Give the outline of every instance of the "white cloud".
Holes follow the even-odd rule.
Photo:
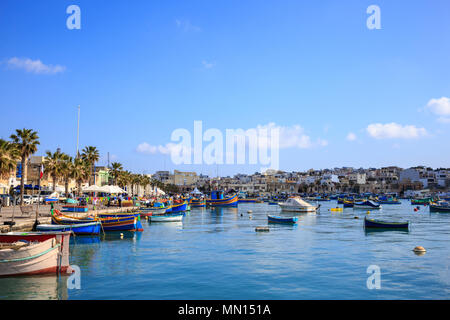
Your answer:
[[[54,74],[64,72],[66,68],[64,66],[56,65],[55,66],[51,65],[46,65],[39,60],[32,60],[28,58],[20,58],[14,57],[9,59],[6,63],[9,67],[17,69],[22,69],[28,72],[38,74]]]
[[[147,142],[143,142],[137,146],[136,150],[138,153],[149,154],[158,154],[156,153],[167,155],[167,154],[171,154],[173,152],[176,154],[180,154],[180,152],[190,152],[189,148],[186,148],[186,147],[179,144],[169,143],[168,143],[164,145],[151,145]]]
[[[207,69],[210,69],[214,67],[215,65],[215,63],[213,62],[208,62],[204,60],[202,62],[203,66]]]
[[[437,120],[438,122],[448,124],[446,123],[450,123],[450,117],[439,117]]]
[[[192,31],[193,32],[197,32],[201,31],[201,28],[197,26],[190,24],[192,23],[188,20],[184,20],[176,19],[175,22],[178,28],[186,32]]]
[[[443,97],[439,99],[431,99],[428,103],[426,107],[429,110],[433,113],[439,116],[450,116],[450,98],[444,97]]]
[[[378,123],[374,124],[370,124],[366,129],[366,130],[370,136],[376,139],[391,139],[395,138],[402,139],[408,139],[417,138],[428,135],[426,129],[417,127],[413,125],[405,125],[403,126],[399,124],[395,123],[389,123],[385,124]]]
[[[348,134],[346,138],[348,141],[354,141],[358,138],[357,137],[353,132],[352,132],[348,133]]]
[[[306,134],[304,129],[300,125],[286,126],[279,126],[272,122],[268,124],[264,125],[259,125],[255,128],[247,130],[247,134],[251,130],[256,130],[260,132],[263,130],[267,130],[268,134],[267,138],[262,137],[259,135],[258,139],[258,143],[260,147],[265,146],[270,146],[271,133],[274,130],[278,130],[279,136],[279,149],[293,148],[306,149],[316,147],[323,147],[328,145],[328,141],[319,138],[314,141],[312,141],[310,136]]]

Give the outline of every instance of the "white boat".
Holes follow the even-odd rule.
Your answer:
[[[165,215],[155,215],[149,216],[149,220],[152,222],[177,222],[182,221],[183,217],[183,215],[181,214],[169,214]]]
[[[290,198],[285,202],[277,204],[281,207],[282,211],[291,212],[315,212],[319,209],[320,205],[316,206],[313,205],[305,201],[299,197],[292,197],[294,198]]]
[[[0,276],[30,275],[48,273],[56,273],[58,269],[58,264],[59,250],[60,246],[57,242],[55,238],[51,238],[42,242],[35,242],[33,243],[20,241],[12,243],[4,243],[0,245]]]

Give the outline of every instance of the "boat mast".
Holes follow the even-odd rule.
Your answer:
[[[76,158],[78,158],[79,152],[79,131],[80,115],[80,104],[78,107],[78,113],[77,130],[77,145]]]

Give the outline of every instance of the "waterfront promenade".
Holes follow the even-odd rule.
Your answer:
[[[19,206],[13,207],[14,206],[7,207],[3,207],[0,214],[0,233],[3,233],[11,231],[31,231],[32,228],[35,221],[36,213],[36,205],[33,205],[32,212],[31,214],[22,214],[21,210]],[[101,213],[106,213],[129,212],[135,209],[131,207],[125,207],[121,208],[117,207],[106,207],[98,208],[97,207],[95,211],[93,205],[89,205],[89,215],[95,215]],[[50,213],[51,205],[41,205],[39,208],[39,215],[38,219],[41,224],[51,223]],[[4,221],[10,221],[13,219],[15,223],[11,230],[10,225],[4,225]],[[69,213],[75,216],[81,215],[85,215],[87,213]],[[59,209],[60,205],[56,205],[55,208]]]

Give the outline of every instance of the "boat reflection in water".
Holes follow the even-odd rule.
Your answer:
[[[17,277],[0,278],[0,300],[68,300],[68,294],[67,283],[68,275],[62,276],[60,277],[52,275],[53,276],[39,276]]]
[[[404,228],[364,228],[365,234],[366,236],[370,235],[374,235],[388,231],[392,233],[393,232],[397,233],[398,234],[409,234],[409,230]]]

